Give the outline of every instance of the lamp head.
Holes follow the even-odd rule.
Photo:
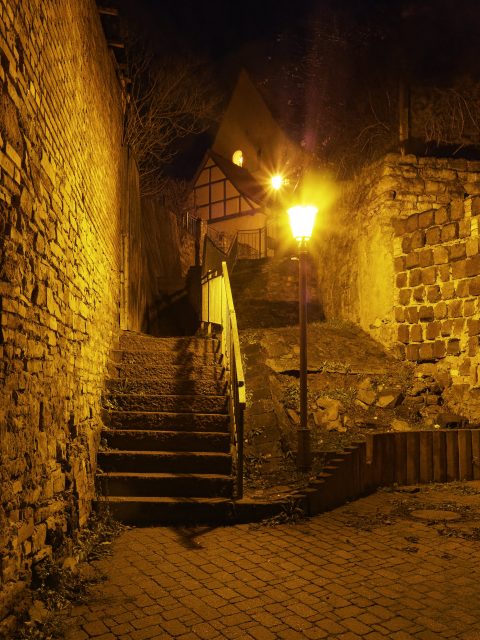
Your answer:
[[[293,237],[299,242],[307,241],[311,238],[316,216],[318,211],[317,207],[310,205],[298,205],[288,209],[289,219]]]

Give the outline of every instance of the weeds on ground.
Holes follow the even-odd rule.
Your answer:
[[[304,521],[306,517],[304,510],[298,505],[298,501],[294,497],[289,497],[283,506],[281,512],[274,516],[264,519],[258,523],[250,525],[250,527],[256,529],[262,527],[270,527],[287,524],[297,524]]]
[[[111,546],[113,541],[126,527],[116,521],[106,511],[100,514],[92,513],[87,526],[80,533],[73,547],[71,555],[82,560],[84,564],[65,569],[54,560],[47,558],[35,566],[30,596],[32,604],[21,619],[12,640],[57,640],[65,637],[65,623],[62,614],[73,604],[82,603],[88,601],[91,586],[103,581],[105,577],[99,570],[86,563],[111,555]],[[59,552],[59,556],[63,557],[67,554]]]

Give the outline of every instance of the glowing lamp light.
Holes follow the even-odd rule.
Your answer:
[[[271,185],[274,190],[278,190],[282,187],[284,183],[284,178],[279,174],[277,174],[271,177]]]
[[[288,209],[289,220],[293,236],[297,241],[309,240],[311,237],[316,216],[318,211],[317,207],[309,205],[307,206],[298,205]]]

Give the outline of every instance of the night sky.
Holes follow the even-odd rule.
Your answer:
[[[186,55],[202,59],[211,70],[218,90],[227,98],[241,67],[245,67],[266,98],[267,102],[282,126],[295,138],[324,153],[327,160],[336,162],[336,148],[347,145],[357,131],[368,124],[371,96],[380,91],[391,96],[398,88],[398,79],[402,74],[409,83],[428,83],[432,86],[449,86],[462,76],[469,74],[478,80],[480,76],[480,0],[123,0],[115,0],[130,27],[135,24],[155,52],[158,59]],[[396,106],[389,105],[390,113],[376,114],[387,120],[395,117]],[[380,95],[377,109],[383,109],[384,98]]]

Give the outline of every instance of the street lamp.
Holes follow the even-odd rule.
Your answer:
[[[299,313],[300,335],[300,423],[297,429],[297,469],[301,471],[307,471],[311,466],[310,434],[308,423],[307,388],[307,285],[306,260],[308,249],[308,241],[310,240],[318,209],[313,206],[303,206],[299,205],[288,209],[289,220],[293,236],[297,240],[299,251]]]

